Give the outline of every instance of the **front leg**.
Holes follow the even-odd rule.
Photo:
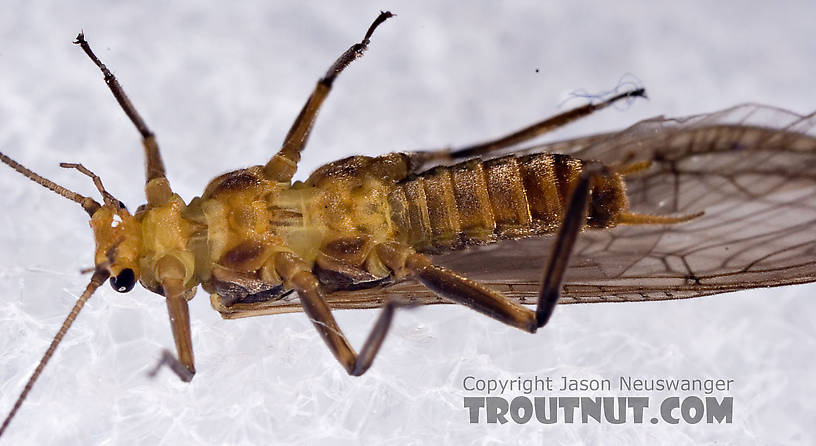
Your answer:
[[[176,350],[177,356],[168,351],[163,351],[162,357],[155,367],[148,375],[155,376],[162,366],[168,366],[183,382],[190,382],[195,374],[194,358],[191,334],[191,330],[188,301],[195,293],[195,288],[189,289],[184,287],[185,268],[176,258],[170,256],[166,256],[157,263],[158,277],[161,284],[161,293],[166,299],[167,308]]]

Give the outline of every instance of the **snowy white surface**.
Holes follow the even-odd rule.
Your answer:
[[[606,111],[552,135],[557,138],[621,128],[646,117],[711,111],[748,101],[772,104],[803,113],[816,109],[816,41],[813,37],[814,2],[680,2],[659,6],[644,2],[354,2],[321,3],[149,1],[114,6],[106,2],[30,2],[5,1],[0,27],[0,150],[45,176],[83,193],[92,193],[90,180],[56,166],[59,161],[81,162],[101,175],[108,189],[134,209],[143,201],[141,148],[136,133],[107,90],[98,71],[71,41],[81,28],[157,134],[174,189],[188,199],[200,193],[209,179],[227,170],[265,161],[275,151],[314,83],[337,55],[360,37],[381,8],[399,14],[376,32],[370,51],[339,78],[323,110],[301,166],[301,177],[322,163],[351,154],[464,144],[495,136],[556,112],[572,90],[602,92],[613,88],[624,73],[633,73],[647,88],[650,100]],[[549,327],[532,337],[459,307],[425,308],[401,313],[373,368],[361,379],[346,376],[302,314],[223,322],[201,291],[191,306],[198,375],[188,385],[165,371],[152,381],[145,374],[172,341],[163,300],[141,289],[122,296],[106,286],[91,299],[7,432],[6,444],[249,444],[330,442],[340,444],[811,444],[816,437],[813,368],[816,349],[814,285],[806,285],[660,303],[560,307]],[[8,409],[88,278],[78,270],[91,265],[93,241],[83,211],[0,165],[0,248],[0,412]],[[506,378],[537,375],[577,377],[645,376],[734,379],[734,422],[725,425],[469,424],[463,405],[463,377]],[[359,347],[377,312],[360,310],[336,315],[349,337]]]

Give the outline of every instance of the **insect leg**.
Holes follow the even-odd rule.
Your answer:
[[[417,280],[433,292],[456,303],[460,303],[508,325],[533,333],[537,330],[536,312],[532,310],[507,299],[498,292],[488,288],[477,282],[466,278],[450,270],[434,265],[428,257],[423,254],[417,253],[410,247],[397,243],[385,243],[377,246],[377,253],[384,264],[394,271],[397,276],[411,277]]]
[[[387,302],[365,342],[361,351],[357,354],[341,331],[326,302],[318,280],[303,261],[293,254],[284,252],[277,255],[275,262],[276,269],[286,283],[296,290],[304,310],[335,357],[343,366],[350,375],[357,376],[362,375],[371,365],[390,327],[395,308],[404,304],[396,301]]]
[[[583,169],[571,193],[566,210],[565,216],[555,237],[552,250],[545,269],[536,312],[537,326],[542,327],[548,322],[560,297],[564,275],[578,234],[586,221],[587,204],[589,197],[591,178],[605,168],[588,163]]]
[[[281,148],[278,153],[269,160],[264,169],[268,178],[278,182],[288,183],[296,171],[302,150],[304,149],[322,103],[328,95],[335,79],[351,62],[360,57],[367,48],[374,30],[382,23],[394,15],[388,11],[380,13],[368,29],[362,41],[353,45],[347,50],[334,62],[326,73],[319,81],[288,132]]]
[[[397,243],[385,243],[377,246],[377,253],[382,261],[399,276],[413,277],[436,294],[467,306],[504,323],[529,332],[534,332],[548,321],[560,296],[563,279],[576,238],[584,223],[591,179],[600,170],[593,165],[587,165],[582,171],[569,199],[565,217],[555,238],[552,251],[545,269],[537,307],[534,311],[507,299],[499,293],[442,267],[434,265],[427,256],[417,253],[410,247]]]
[[[154,378],[162,367],[166,366],[184,382],[190,382],[195,374],[194,358],[192,346],[189,311],[186,295],[182,294],[168,294],[166,302],[178,358],[170,350],[163,349],[162,356],[148,375]]]
[[[182,381],[189,382],[195,373],[193,350],[192,346],[190,322],[188,303],[179,280],[177,286],[172,287],[168,284],[164,285],[166,296],[166,302],[172,330],[178,356],[178,362],[184,366],[184,370],[171,366]],[[166,281],[163,284],[170,282]]]
[[[178,358],[173,357],[169,352],[164,352],[162,359],[151,375],[155,374],[162,365],[168,365],[173,372],[177,374],[182,381],[189,382],[193,377],[195,373],[194,359],[192,343],[188,301],[194,294],[196,288],[188,289],[184,287],[184,279],[186,275],[185,267],[178,260],[171,256],[165,256],[157,263],[158,277],[161,284],[161,290],[165,298]]]
[[[492,140],[458,149],[444,149],[413,152],[408,154],[414,159],[414,164],[424,167],[430,162],[457,161],[484,155],[492,152],[501,150],[519,144],[554,130],[609,106],[621,100],[638,97],[646,97],[645,89],[637,88],[613,96],[599,103],[592,103],[577,107],[535,123],[502,137]]]
[[[78,44],[103,74],[105,82],[119,104],[141,135],[146,158],[146,192],[148,205],[160,205],[166,202],[172,193],[169,183],[166,178],[164,165],[154,133],[150,130],[127,96],[116,78],[92,51],[83,33],[79,33],[73,43]]]

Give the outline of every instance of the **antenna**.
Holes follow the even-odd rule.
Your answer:
[[[81,295],[68,315],[32,374],[16,401],[13,407],[5,419],[0,427],[0,436],[2,436],[43,370],[74,321],[85,304],[98,287],[108,278],[109,274],[106,270],[97,269],[94,273],[89,283]]]
[[[80,204],[91,217],[102,205],[91,198],[81,195],[55,183],[37,174],[4,154],[0,151],[0,161],[6,164],[32,181],[54,192],[63,197]]]

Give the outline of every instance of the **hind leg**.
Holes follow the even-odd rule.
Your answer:
[[[571,193],[565,217],[555,237],[552,250],[544,272],[536,311],[509,300],[497,292],[447,269],[434,265],[428,257],[415,251],[410,247],[397,243],[378,244],[377,253],[382,261],[399,276],[414,278],[435,293],[450,300],[467,306],[508,325],[533,333],[548,322],[559,299],[564,276],[577,236],[584,224],[591,179],[597,169],[588,165],[582,172]]]

